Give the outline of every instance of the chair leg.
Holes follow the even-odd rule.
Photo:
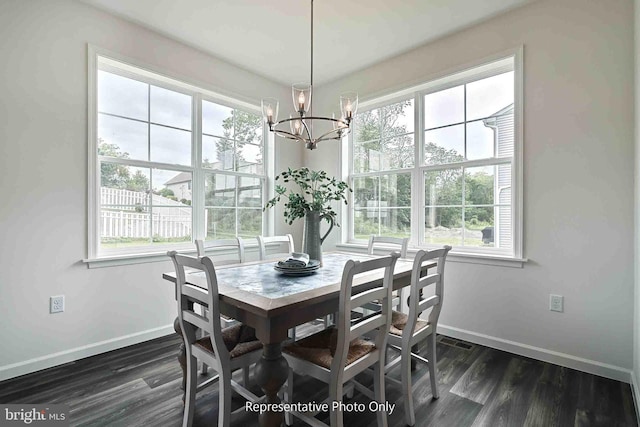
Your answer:
[[[343,402],[343,384],[331,384],[329,393],[330,397],[330,402]],[[330,427],[343,427],[343,414],[342,409],[339,405],[336,410],[330,410]]]
[[[435,332],[431,334],[429,339],[428,354],[430,378],[433,399],[438,399],[439,397],[437,377],[436,368],[437,359],[436,358],[436,336]]]
[[[402,389],[404,404],[405,420],[407,425],[411,426],[415,426],[415,415],[412,394],[411,371],[411,358],[410,348],[403,348],[401,355],[401,369]]]
[[[296,328],[294,327],[288,330],[288,335],[291,340],[295,341],[296,339]]]
[[[243,385],[246,389],[247,388],[249,387],[250,377],[250,368],[247,366],[242,369],[243,371]]]
[[[374,367],[374,394],[375,400],[381,404],[385,404],[385,382],[384,378],[385,374],[384,365],[384,359],[381,359]],[[377,423],[378,427],[387,427],[388,423],[387,415],[385,411],[378,410],[376,414],[377,418]]]
[[[194,356],[187,354],[187,371],[185,391],[185,402],[183,418],[183,427],[190,427],[192,426],[195,409],[195,402],[197,382],[198,362]]]
[[[292,403],[293,391],[293,370],[289,369],[288,377],[284,389],[284,401],[288,403]],[[290,427],[293,423],[293,415],[289,412],[285,412],[285,424]]]
[[[201,375],[207,375],[208,373],[208,366],[203,362],[202,364]]]
[[[229,427],[231,414],[231,397],[232,393],[231,384],[231,372],[226,372],[225,370],[221,369],[219,373],[219,403],[218,408],[219,412],[218,419],[218,427]]]

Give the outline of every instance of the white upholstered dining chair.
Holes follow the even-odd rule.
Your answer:
[[[397,311],[392,311],[392,320],[389,335],[388,344],[400,352],[400,356],[388,363],[385,368],[387,372],[399,363],[401,364],[401,383],[406,423],[412,427],[415,423],[415,414],[412,395],[411,370],[411,358],[428,364],[433,399],[439,398],[436,369],[436,329],[443,302],[445,260],[452,246],[446,246],[441,249],[428,251],[420,250],[414,260],[411,279],[408,315]],[[426,359],[412,352],[412,347],[428,339],[427,355]],[[423,264],[437,260],[436,273],[422,275]],[[422,298],[423,292],[428,286],[433,290],[433,295]],[[428,320],[419,317],[423,312],[430,309]],[[386,378],[392,381],[397,382],[392,378]]]
[[[339,301],[339,310],[336,325],[301,339],[284,347],[283,352],[292,369],[286,384],[284,392],[285,401],[291,402],[293,392],[293,372],[305,375],[310,375],[329,385],[329,402],[342,401],[344,392],[351,394],[354,387],[380,403],[385,402],[384,369],[386,344],[391,320],[391,306],[390,302],[394,267],[399,256],[397,252],[386,257],[359,262],[351,260],[346,263],[343,271]],[[383,279],[377,286],[363,291],[354,285],[354,276],[370,273],[383,270]],[[354,321],[351,320],[351,310],[375,300],[380,301],[381,310]],[[354,376],[373,366],[374,372],[374,393],[371,397],[371,391],[355,381]],[[291,424],[291,414],[312,425],[325,425],[314,417],[315,413],[302,413],[293,411],[286,416],[287,424]],[[330,422],[332,427],[343,427],[343,411],[339,408],[330,411]],[[387,413],[378,410],[377,415],[378,426],[387,426]],[[372,340],[364,340],[366,334]]]
[[[231,394],[232,390],[251,401],[256,402],[262,400],[246,388],[248,376],[245,372],[245,383],[241,385],[233,380],[231,376],[233,371],[242,368],[247,372],[250,366],[260,359],[262,352],[262,346],[255,336],[255,331],[251,328],[239,323],[231,327],[222,329],[219,320],[219,296],[215,268],[210,258],[206,257],[199,258],[178,254],[174,251],[168,253],[174,264],[176,272],[176,284],[178,307],[178,317],[185,345],[187,368],[186,372],[185,405],[183,419],[183,427],[192,425],[195,407],[196,392],[215,382],[219,382],[218,426],[229,426],[231,416],[239,411],[231,412]],[[205,272],[208,290],[186,283],[185,267]],[[217,371],[218,375],[197,386],[197,367],[198,359]],[[194,303],[207,308],[203,313],[194,311]],[[198,338],[198,329],[207,332],[204,337]]]

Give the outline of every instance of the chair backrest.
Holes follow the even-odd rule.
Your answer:
[[[207,250],[216,249],[234,249],[237,251],[235,257],[228,259],[214,261],[216,265],[221,265],[237,263],[243,263],[245,259],[244,243],[242,238],[237,237],[232,239],[205,240],[205,241],[197,239],[195,242],[198,257],[204,257]]]
[[[436,325],[440,314],[443,301],[444,279],[444,273],[446,257],[452,247],[447,245],[440,249],[428,251],[420,250],[416,255],[414,260],[411,279],[409,305],[409,312],[405,331],[413,331],[418,318],[423,311],[432,308],[428,319],[430,324]],[[436,272],[430,274],[422,275],[422,268],[425,263],[433,260],[437,260],[437,265]],[[434,294],[424,299],[420,298],[423,289],[431,285],[435,286],[435,290]]]
[[[229,354],[222,337],[219,307],[219,298],[216,274],[213,263],[209,257],[195,257],[177,254],[174,250],[166,254],[172,259],[176,272],[176,286],[178,306],[178,318],[185,342],[189,345],[194,344],[197,338],[197,332],[199,328],[209,335],[214,353],[219,360],[229,360]],[[185,267],[204,272],[207,284],[207,289],[186,283]],[[207,310],[194,309],[194,303],[206,308]]]
[[[344,369],[351,340],[365,335],[370,336],[374,335],[374,342],[377,349],[382,349],[382,358],[386,345],[387,337],[391,322],[391,296],[393,284],[393,274],[396,262],[400,255],[397,251],[388,256],[360,262],[360,261],[349,260],[344,267],[341,284],[338,318],[337,326],[338,330],[335,355],[332,362],[331,371],[339,375]],[[357,290],[360,278],[356,277],[354,288],[354,276],[364,274],[375,274],[376,270],[383,270],[383,279],[376,281],[376,286],[365,291]],[[355,322],[351,323],[351,312],[355,308],[364,306],[378,300],[382,310],[373,313]]]
[[[387,246],[390,245],[396,245],[400,246],[400,258],[407,258],[407,250],[408,246],[409,238],[392,237],[371,235],[369,239],[368,248],[368,254],[372,255],[374,250],[374,244],[380,243]]]
[[[289,234],[279,236],[268,236],[270,237],[258,236],[256,237],[258,241],[260,257],[260,260],[264,260],[267,259],[266,244],[271,243],[279,243],[281,247],[287,244],[287,250],[286,254],[288,255],[295,251],[294,246],[293,237]],[[274,258],[285,255],[283,251],[282,253],[272,254],[268,255],[269,258]]]

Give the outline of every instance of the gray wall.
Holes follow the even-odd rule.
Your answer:
[[[223,88],[225,92],[260,102],[260,96],[290,97],[289,89],[135,25],[75,1],[65,0],[1,0],[0,5],[0,51],[3,57],[0,72],[0,191],[2,198],[0,205],[0,341],[4,343],[0,355],[0,379],[49,366],[171,332],[176,309],[172,289],[160,274],[173,268],[170,261],[95,269],[89,269],[81,261],[87,254],[87,42],[213,89]],[[302,164],[301,148],[277,141],[275,170]],[[49,295],[66,294],[66,311],[61,314],[49,315]],[[276,232],[289,232],[282,221],[276,221]]]
[[[530,261],[521,269],[450,262],[446,278],[446,300],[441,318],[443,332],[628,381],[632,365],[634,272],[633,241],[634,214],[633,69],[633,2],[629,0],[540,0],[318,88],[315,92],[316,111],[331,110],[339,93],[353,89],[365,98],[422,82],[502,51],[524,44],[524,254]],[[306,153],[306,165],[339,174],[339,163],[334,150],[327,143],[316,152]],[[549,312],[549,293],[565,295],[565,313]]]

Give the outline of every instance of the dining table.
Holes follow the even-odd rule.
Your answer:
[[[288,329],[338,312],[341,277],[347,260],[363,261],[377,256],[340,252],[324,252],[322,266],[313,273],[305,276],[292,276],[282,274],[274,268],[276,260],[260,261],[226,265],[215,268],[219,294],[219,305],[220,313],[235,319],[255,329],[257,337],[263,345],[262,357],[255,366],[254,378],[265,394],[265,401],[270,409],[259,414],[259,425],[273,427],[282,425],[284,414],[276,409],[280,401],[278,393],[288,376],[289,366],[281,351],[282,343],[288,339]],[[393,290],[397,290],[410,284],[413,260],[399,259],[394,270]],[[379,285],[382,281],[383,272],[379,271],[354,278],[353,292],[357,293]],[[207,289],[207,283],[203,272],[186,273],[187,283]],[[184,342],[179,349],[178,359],[183,371],[183,388],[186,375],[186,356]],[[163,273],[163,278],[175,284],[176,280],[175,272]],[[183,338],[177,318],[173,328]],[[421,266],[425,271],[436,265],[435,262]]]

